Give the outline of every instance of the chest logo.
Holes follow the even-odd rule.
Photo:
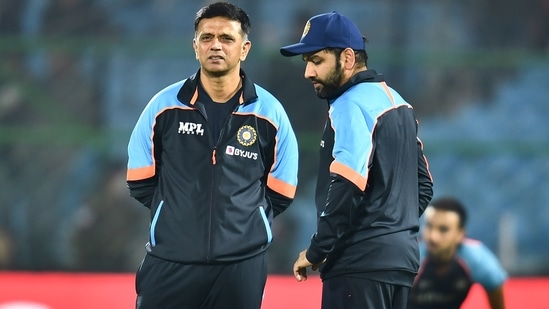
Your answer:
[[[188,122],[179,122],[179,124],[178,133],[183,134],[199,135],[203,136],[204,134],[204,128],[202,128],[202,124],[198,123]]]
[[[249,159],[256,160],[258,159],[258,153],[253,152],[244,150],[228,145],[226,148],[225,153],[231,156],[235,156]]]
[[[257,133],[253,127],[248,125],[247,125],[240,127],[237,133],[237,139],[240,144],[244,146],[250,146],[254,144],[257,138]]]

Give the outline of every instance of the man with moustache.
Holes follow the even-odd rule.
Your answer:
[[[251,27],[249,17],[243,9],[227,2],[216,2],[200,8],[194,21],[195,34],[192,45],[200,67],[195,74],[163,89],[152,98],[140,116],[130,138],[127,180],[130,194],[150,210],[151,220],[146,256],[136,275],[137,309],[193,308],[208,309],[226,308],[260,309],[267,276],[266,252],[273,239],[271,225],[273,218],[287,209],[293,200],[297,185],[298,153],[296,137],[281,103],[265,89],[254,83],[241,67],[250,50],[249,32]]]
[[[485,289],[487,298],[492,309],[505,309],[504,292],[504,284],[507,278],[507,274],[494,254],[480,241],[466,237],[465,227],[467,220],[467,213],[465,208],[459,200],[453,197],[445,196],[432,201],[425,211],[422,230],[423,239],[420,245],[420,251],[421,263],[419,272],[410,291],[408,309],[459,309],[466,298],[473,284],[478,283]]]
[[[319,269],[323,281],[322,308],[406,308],[408,294],[419,266],[418,233],[420,216],[432,197],[432,180],[417,132],[417,121],[412,108],[397,92],[386,84],[383,77],[367,67],[368,57],[365,48],[365,39],[350,19],[334,11],[312,17],[307,21],[300,42],[280,48],[283,56],[301,55],[306,64],[304,76],[312,82],[317,95],[329,103],[329,113],[321,142],[316,198],[318,225],[309,247],[300,253],[293,267],[294,275],[299,282],[307,279],[306,268]]]

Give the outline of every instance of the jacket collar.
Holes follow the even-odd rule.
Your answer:
[[[186,105],[193,105],[196,103],[198,96],[198,87],[200,80],[200,68],[197,72],[188,78],[180,89],[177,95],[178,100],[182,103]],[[242,94],[239,101],[239,104],[248,104],[256,100],[258,96],[256,92],[254,83],[246,76],[245,72],[241,68],[240,75],[242,79]]]
[[[367,82],[380,82],[384,81],[383,75],[379,74],[374,70],[369,69],[364,71],[361,71],[352,76],[350,80],[335,90],[334,93],[326,98],[330,103],[332,102],[340,96],[346,91],[353,86],[360,83]]]

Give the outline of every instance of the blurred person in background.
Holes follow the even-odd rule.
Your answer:
[[[293,200],[297,184],[298,151],[296,137],[281,103],[271,94],[251,81],[240,67],[251,49],[249,16],[240,8],[231,4],[219,2],[204,7],[196,13],[193,46],[200,67],[197,73],[162,90],[153,97],[139,118],[130,138],[128,149],[129,156],[127,178],[130,194],[151,210],[150,236],[146,255],[136,275],[137,308],[232,308],[253,309],[260,308],[267,275],[266,252],[272,240],[271,224],[274,217],[285,211]]]
[[[417,121],[412,108],[395,90],[387,86],[382,75],[367,67],[367,57],[364,38],[355,24],[345,16],[334,11],[312,17],[307,21],[300,42],[280,48],[283,57],[301,55],[306,64],[304,77],[312,82],[318,97],[327,100],[329,107],[328,117],[322,137],[316,195],[318,217],[317,228],[308,248],[300,253],[293,269],[296,279],[301,282],[307,278],[306,267],[319,268],[323,282],[322,305],[323,309],[348,308],[406,308],[408,293],[419,266],[419,255],[417,237],[420,216],[432,197],[432,181],[421,143],[417,136]]]
[[[410,293],[408,308],[414,309],[418,308],[447,309],[459,308],[466,298],[472,285],[478,282],[486,290],[491,309],[505,309],[503,287],[507,275],[494,254],[480,241],[465,238],[465,227],[467,219],[467,213],[460,201],[452,197],[442,197],[431,202],[425,211],[422,232],[423,240],[420,246],[421,263],[419,272]]]

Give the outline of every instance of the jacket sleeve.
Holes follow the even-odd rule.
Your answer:
[[[421,142],[418,137],[418,173],[419,211],[419,216],[421,216],[431,200],[433,195],[433,181],[432,176],[429,170],[428,162],[423,152],[423,146]]]
[[[372,148],[372,139],[370,134],[371,130],[359,107],[351,101],[341,101],[338,106],[332,104],[329,111],[331,125],[334,131],[334,145],[332,151],[333,160],[329,167],[330,173],[330,183],[324,209],[319,217],[316,234],[312,237],[310,246],[306,254],[307,259],[313,263],[320,263],[339,246],[345,233],[348,231],[355,213],[363,198],[363,192],[366,188],[368,171],[368,158]]]
[[[309,247],[306,254],[307,259],[314,264],[320,263],[336,248],[346,232],[349,228],[352,219],[359,206],[362,199],[362,191],[354,184],[348,180],[332,172],[331,177],[331,183],[329,188],[326,206],[319,218],[317,231],[313,236]]]
[[[274,215],[276,216],[286,210],[295,196],[298,181],[297,177],[298,171],[298,148],[297,139],[289,120],[281,105],[277,104],[278,108],[274,117],[277,128],[274,147],[274,161],[268,173],[267,180],[267,194],[272,203]]]
[[[160,151],[161,145],[153,141],[155,134],[153,135],[155,119],[155,114],[150,102],[140,116],[131,134],[128,146],[127,183],[130,193],[130,195],[149,208],[157,185],[157,173],[160,163],[154,152]]]
[[[274,217],[278,216],[278,215],[286,210],[290,205],[294,198],[290,198],[280,194],[268,188],[267,189],[267,194],[271,203]]]
[[[129,181],[127,182],[130,193],[130,196],[134,197],[137,200],[142,204],[148,208],[150,208],[157,183],[157,177],[153,177],[144,180],[134,181]]]

